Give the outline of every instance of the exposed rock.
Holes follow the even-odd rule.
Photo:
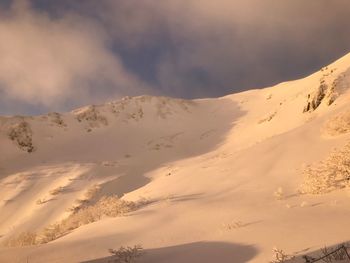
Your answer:
[[[29,124],[23,120],[19,123],[13,125],[9,128],[8,137],[18,145],[20,149],[26,151],[30,153],[34,151],[34,148],[32,140],[32,131]]]
[[[311,112],[315,110],[323,103],[328,106],[332,105],[341,94],[345,92],[349,88],[350,84],[350,68],[343,72],[339,74],[335,74],[336,68],[331,69],[326,67],[320,70],[324,73],[321,78],[319,87],[315,91],[308,94],[307,102],[304,108],[303,112]]]

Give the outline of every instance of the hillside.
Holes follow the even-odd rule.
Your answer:
[[[258,263],[271,261],[273,247],[283,249],[287,254],[299,256],[326,246],[350,240],[350,231],[346,227],[350,215],[349,192],[346,186],[333,189],[322,194],[300,193],[304,179],[303,167],[324,160],[335,149],[341,149],[349,141],[350,131],[350,54],[339,60],[304,79],[282,83],[273,87],[248,91],[214,99],[185,100],[151,96],[129,97],[102,105],[93,105],[65,113],[51,113],[40,116],[0,116],[0,242],[4,243],[24,232],[39,233],[52,224],[59,222],[81,208],[95,205],[101,197],[117,195],[123,200],[143,204],[119,217],[104,217],[92,223],[82,225],[48,243],[22,247],[0,247],[0,262],[82,262],[86,261],[107,262],[108,249],[141,244],[146,252],[137,262],[253,262]]]

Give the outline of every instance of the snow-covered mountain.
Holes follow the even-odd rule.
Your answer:
[[[102,105],[92,105],[66,113],[51,113],[41,116],[24,116],[0,117],[0,242],[5,243],[25,233],[42,233],[43,229],[68,217],[83,207],[93,206],[101,197],[116,195],[127,201],[142,205],[121,217],[104,217],[91,224],[84,224],[47,243],[21,247],[0,247],[0,262],[81,262],[95,259],[105,263],[109,248],[141,244],[146,252],[137,262],[270,262],[273,247],[277,247],[292,255],[299,255],[350,239],[350,232],[346,226],[350,215],[349,194],[346,185],[318,195],[300,192],[304,179],[303,166],[323,161],[335,149],[341,149],[350,139],[350,54],[339,60],[304,79],[282,83],[273,87],[248,91],[214,99],[186,100],[146,96],[127,98]]]

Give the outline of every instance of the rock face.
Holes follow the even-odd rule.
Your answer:
[[[306,106],[304,108],[303,112],[311,112],[317,109],[322,103],[326,103],[327,106],[329,106],[338,98],[341,93],[349,87],[349,70],[346,71],[340,74],[335,74],[337,68],[330,69],[327,67],[321,70],[323,73],[322,78],[321,76],[319,87],[312,93],[308,94]]]
[[[16,124],[12,125],[9,129],[8,133],[8,137],[14,142],[17,144],[20,149],[29,153],[34,151],[34,148],[32,140],[32,131],[29,124],[23,120],[22,121]]]
[[[320,80],[320,84],[316,91],[310,94],[308,94],[307,103],[305,107],[304,108],[303,112],[311,112],[315,110],[320,106],[322,102],[326,100],[327,105],[331,105],[335,100],[337,96],[335,92],[336,85],[336,81],[335,79],[331,85],[329,85],[330,80],[329,79],[329,78],[333,73],[336,70],[332,69],[330,72],[328,68],[325,68],[320,71],[325,72]]]
[[[328,87],[326,84],[322,83],[321,84],[318,89],[312,97],[311,94],[308,94],[308,99],[307,104],[304,108],[304,111],[302,112],[310,112],[316,110],[322,102],[326,95],[328,88]],[[329,105],[333,102],[329,101]]]

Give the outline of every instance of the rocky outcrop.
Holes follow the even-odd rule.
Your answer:
[[[320,83],[317,89],[313,92],[307,95],[307,102],[304,108],[303,112],[310,112],[315,111],[323,102],[328,106],[334,103],[334,102],[344,90],[348,88],[349,84],[348,77],[348,72],[349,70],[345,72],[338,75],[334,75],[334,72],[336,72],[336,69],[330,69],[327,67],[321,70],[323,74],[320,80]]]
[[[325,83],[321,83],[318,89],[313,95],[309,94],[308,95],[308,99],[307,104],[304,108],[303,112],[310,112],[316,110],[320,105],[326,96],[328,88],[328,87]],[[329,106],[331,104],[330,102]]]
[[[26,121],[22,120],[22,121],[16,124],[12,125],[9,129],[8,133],[8,137],[14,142],[17,144],[20,149],[29,153],[33,152],[34,148],[32,140],[32,131],[30,126]]]

